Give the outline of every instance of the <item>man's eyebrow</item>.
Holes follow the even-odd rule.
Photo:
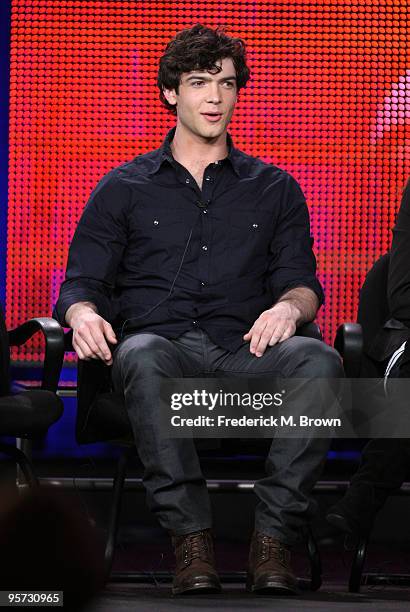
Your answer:
[[[202,75],[193,75],[186,78],[185,81],[188,82],[188,81],[200,79],[208,81],[213,80],[209,77]],[[233,76],[229,76],[218,79],[218,82],[230,80],[237,80],[237,78],[234,74]]]

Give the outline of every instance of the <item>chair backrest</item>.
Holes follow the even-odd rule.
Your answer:
[[[10,390],[10,357],[8,337],[4,316],[1,304],[0,305],[0,397],[9,394]]]

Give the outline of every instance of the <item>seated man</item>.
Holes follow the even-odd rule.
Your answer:
[[[365,348],[368,337],[371,342],[373,359],[364,353],[361,364],[361,377],[382,377],[388,370],[393,377],[410,378],[410,271],[409,265],[410,243],[410,180],[404,191],[393,235],[390,253],[387,287],[388,315],[383,325],[379,327],[380,322],[370,321],[359,313],[358,319],[363,327]],[[348,489],[342,499],[328,510],[327,519],[330,523],[342,531],[352,534],[369,534],[372,528],[377,514],[391,494],[398,490],[404,482],[409,465],[410,453],[410,439],[378,438],[369,441],[363,450],[359,469],[352,478]]]
[[[171,533],[177,560],[173,594],[200,589],[221,590],[214,564],[209,498],[193,440],[160,437],[160,379],[210,374],[216,376],[255,376],[311,378],[344,376],[336,351],[317,340],[294,336],[297,326],[313,320],[323,299],[321,286],[315,276],[316,262],[311,247],[308,210],[300,187],[288,173],[236,149],[227,130],[239,93],[249,79],[244,43],[220,31],[198,25],[180,32],[168,45],[160,60],[158,80],[161,101],[176,118],[176,126],[169,131],[162,146],[110,171],[92,192],[71,244],[66,276],[56,308],[57,319],[73,328],[73,345],[80,359],[101,359],[112,368],[114,387],[123,391],[136,445],[143,465],[147,502],[163,527]],[[248,589],[295,593],[296,584],[290,565],[289,550],[315,508],[310,494],[323,465],[328,447],[327,439],[277,439],[269,451],[266,476],[254,485],[258,501],[248,569]]]

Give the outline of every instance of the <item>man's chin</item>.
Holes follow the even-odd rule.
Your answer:
[[[202,137],[207,139],[208,140],[214,140],[218,138],[222,135],[223,135],[226,129],[226,126],[210,126],[207,128],[202,128],[196,133]]]

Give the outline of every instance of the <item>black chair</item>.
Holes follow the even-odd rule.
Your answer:
[[[50,426],[62,416],[63,406],[61,399],[56,394],[57,387],[64,356],[64,334],[60,325],[54,320],[50,318],[34,318],[7,333],[3,312],[0,306],[0,436],[16,438],[16,445],[0,441],[0,451],[13,458],[23,474],[27,483],[31,486],[38,484],[31,460],[30,446],[33,439],[43,437],[47,432]],[[39,330],[43,333],[45,340],[45,357],[42,374],[41,389],[12,392],[10,377],[10,346],[21,346]]]
[[[147,582],[146,573],[111,572],[113,562],[121,507],[122,494],[129,462],[136,454],[132,433],[122,394],[114,392],[111,385],[110,368],[97,360],[84,361],[78,360],[76,438],[78,443],[83,444],[98,442],[108,442],[118,444],[125,447],[118,460],[113,483],[113,496],[105,550],[106,578],[111,581],[122,581]],[[319,552],[311,531],[308,529],[306,535],[307,550],[310,564],[310,580],[300,580],[300,587],[316,591],[321,586],[321,565]],[[207,481],[210,491],[225,492],[230,491],[243,492],[245,488],[238,486],[244,482],[228,479]],[[297,334],[322,340],[320,329],[316,324],[311,323],[300,327]],[[220,440],[196,440],[198,451],[201,456],[201,446],[209,449],[209,441],[213,447],[220,446]],[[245,580],[244,573],[221,574],[223,580],[232,582]],[[72,351],[72,332],[66,333],[66,351]],[[171,580],[171,574],[162,571],[157,577],[163,580]],[[245,482],[248,486],[246,490],[252,490],[253,482]],[[143,488],[141,480],[139,487]]]
[[[389,318],[387,299],[387,284],[389,264],[389,253],[386,253],[377,260],[366,276],[364,283],[361,289],[358,312],[358,323],[345,323],[338,328],[335,341],[335,347],[342,356],[346,376],[350,378],[383,378],[386,361],[398,345],[408,337],[410,330],[405,329],[401,326],[392,324],[387,331],[382,327]],[[350,592],[359,592],[362,584],[383,585],[389,584],[404,585],[410,584],[410,575],[404,575],[384,573],[365,573],[364,569],[371,533],[359,534],[355,542],[353,559],[350,572],[349,587]],[[404,487],[399,494],[406,494]]]

